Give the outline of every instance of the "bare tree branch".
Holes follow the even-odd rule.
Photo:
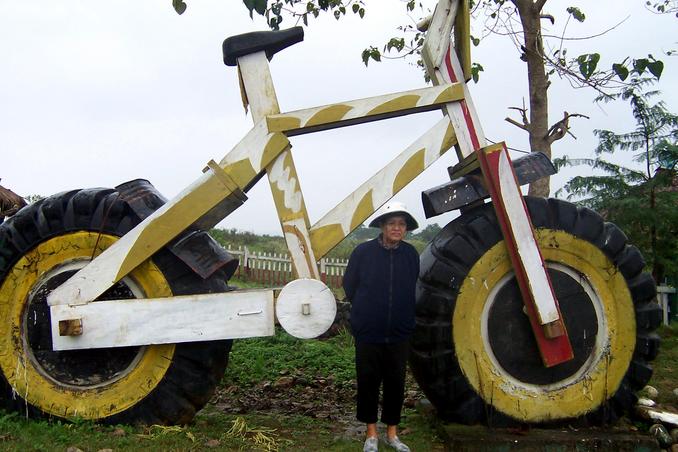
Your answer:
[[[574,117],[582,117],[587,119],[591,119],[587,116],[582,114],[575,113],[570,115],[566,110],[563,115],[563,119],[557,122],[549,128],[547,135],[547,142],[551,144],[556,141],[563,138],[566,134],[570,134],[573,138],[577,138],[569,131],[569,118]]]
[[[528,132],[529,134],[530,128],[530,123],[527,114],[527,109],[524,103],[524,98],[523,103],[522,109],[521,107],[509,107],[510,110],[514,110],[519,111],[521,115],[522,123],[519,122],[509,117],[506,117],[505,120],[511,124],[519,128]]]
[[[521,129],[529,132],[529,126],[522,124],[509,117],[506,117],[505,120],[506,121],[515,126]]]

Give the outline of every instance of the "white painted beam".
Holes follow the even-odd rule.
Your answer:
[[[454,83],[412,90],[344,102],[266,116],[269,132],[282,132],[290,136],[347,126],[428,111],[440,108],[447,103],[458,102],[463,99],[463,93],[462,84]]]
[[[54,350],[66,350],[100,348],[217,340],[269,336],[274,335],[274,295],[271,289],[256,290],[240,290],[223,293],[180,296],[168,298],[115,300],[100,301],[81,305],[51,305],[52,338]],[[76,336],[60,336],[59,321],[78,320],[83,332]]]

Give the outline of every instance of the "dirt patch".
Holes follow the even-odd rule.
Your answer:
[[[351,439],[364,437],[365,426],[355,419],[355,400],[356,386],[355,381],[344,383],[337,382],[331,377],[315,377],[300,373],[292,373],[282,372],[275,381],[264,381],[248,387],[234,385],[219,387],[211,401],[214,408],[227,414],[258,414],[301,415],[316,419],[332,421],[332,431],[339,436]],[[417,387],[412,377],[408,375],[406,385],[406,393],[405,406],[412,409],[424,395]]]

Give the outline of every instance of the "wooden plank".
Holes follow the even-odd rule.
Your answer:
[[[289,145],[265,167],[274,202],[285,240],[292,259],[293,272],[297,277],[319,279],[319,274],[310,239],[310,223],[292,153]],[[255,123],[280,112],[280,111],[265,51],[238,58],[238,65],[244,90],[252,108],[252,117]]]
[[[51,305],[52,338],[54,350],[68,350],[201,341],[267,336],[274,335],[274,305],[273,290],[240,290],[223,293],[180,296],[169,298],[118,300],[101,301],[82,305]],[[59,335],[59,323],[78,319],[81,326],[81,335]]]
[[[467,84],[463,82],[464,78],[463,72],[454,49],[450,46],[441,65],[436,66],[431,62],[424,59],[427,69],[434,84],[461,83],[464,94],[464,99],[458,102],[446,104],[443,108],[443,112],[449,117],[454,127],[458,142],[457,150],[460,161],[469,156],[474,152],[487,145],[486,139]]]
[[[562,318],[533,230],[505,145],[501,143],[486,148],[479,153],[479,158],[502,232],[523,298],[542,359],[547,368],[570,360],[574,357],[571,344],[562,324]]]
[[[421,54],[423,59],[430,62],[433,68],[440,67],[450,45],[450,37],[459,5],[459,1],[468,1],[466,0],[439,0],[428,28]],[[429,70],[429,75],[433,74]]]
[[[460,84],[441,84],[437,86],[407,91],[328,105],[267,116],[268,131],[273,132],[283,132],[288,136],[292,136],[340,127],[438,109],[447,103],[460,101],[463,97],[463,90]]]
[[[450,38],[450,34],[458,12],[462,14],[467,13],[464,6],[460,7],[459,2],[464,0],[445,0],[439,2],[430,24],[422,50],[422,59],[434,85],[442,85],[452,83],[459,83],[463,91],[463,100],[447,104],[443,109],[444,113],[449,117],[454,127],[458,142],[457,151],[460,160],[464,159],[477,150],[487,145],[486,140],[465,80],[465,74]],[[468,52],[464,52],[465,64],[471,63],[468,60]],[[462,17],[457,25],[466,25]],[[467,30],[461,30],[460,35],[464,34]]]
[[[381,206],[390,199],[408,183],[446,152],[456,141],[449,119],[443,118],[434,126],[420,137],[384,167],[371,177],[311,227],[311,241],[314,253],[317,258],[325,255],[354,229],[361,224]]]

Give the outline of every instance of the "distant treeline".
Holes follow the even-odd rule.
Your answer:
[[[260,235],[235,229],[212,229],[210,233],[222,246],[237,249],[241,247],[246,247],[251,251],[282,254],[288,252],[283,236],[266,235]],[[347,259],[357,244],[376,237],[380,231],[375,228],[369,228],[361,225],[329,253],[327,257]],[[411,243],[420,253],[426,245],[441,229],[439,225],[433,224],[412,233],[408,233],[406,241]]]

